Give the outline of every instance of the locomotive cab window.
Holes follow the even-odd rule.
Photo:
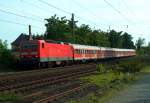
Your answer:
[[[44,48],[44,43],[42,43],[42,48]]]

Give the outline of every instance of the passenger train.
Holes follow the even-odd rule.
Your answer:
[[[124,57],[135,56],[136,54],[135,50],[133,49],[127,49],[109,48],[104,47],[92,46],[84,45],[67,43],[50,41],[48,40],[27,40],[29,41],[25,41],[20,44],[20,53],[19,51],[20,57],[20,63],[24,65],[35,65],[39,66],[46,67],[57,65],[65,65],[78,62],[95,61],[102,59],[111,58],[119,58]]]

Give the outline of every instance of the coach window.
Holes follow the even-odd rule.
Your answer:
[[[42,43],[42,48],[44,48],[44,43]]]
[[[77,55],[78,52],[76,48],[75,52]]]
[[[96,52],[96,50],[93,50],[93,54],[97,53]]]
[[[78,49],[78,54],[80,54],[80,49]]]
[[[75,53],[78,54],[78,50],[76,48]]]
[[[76,54],[79,54],[79,49],[76,49]]]

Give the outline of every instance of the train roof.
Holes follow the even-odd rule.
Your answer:
[[[111,48],[105,47],[101,47],[100,46],[101,50],[106,50],[119,51],[136,51],[133,49],[128,49],[116,48]]]
[[[82,49],[95,50],[104,50],[108,51],[106,50],[111,51],[136,51],[133,49],[127,49],[113,48],[105,47],[91,46],[86,45],[74,44],[69,44],[71,45],[76,49]]]
[[[73,46],[73,48],[78,49],[82,49],[95,50],[100,50],[100,48],[96,46],[90,46],[86,45],[74,44],[69,44]]]

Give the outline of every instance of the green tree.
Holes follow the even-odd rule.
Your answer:
[[[145,41],[145,39],[143,38],[138,38],[138,40],[136,42],[136,46],[137,50],[140,50],[143,45],[144,45]]]
[[[135,48],[134,44],[132,40],[133,39],[132,36],[125,32],[122,36],[122,48],[131,49]]]
[[[150,41],[147,46],[143,47],[142,47],[140,51],[143,51],[143,54],[148,55],[150,55]]]
[[[150,43],[149,41],[147,48],[147,50],[146,50],[148,55],[150,55]]]
[[[48,39],[52,39],[58,41],[67,41],[66,36],[66,34],[71,35],[71,28],[68,24],[69,21],[65,18],[67,17],[62,17],[60,18],[55,15],[53,16],[52,17],[48,19],[44,19],[48,22],[45,24],[46,28],[45,38]]]
[[[99,32],[96,38],[97,40],[97,46],[108,47],[110,47],[110,43],[109,38],[106,32],[100,31]]]
[[[76,37],[76,41],[75,39],[76,43],[81,44],[88,44],[88,39],[89,33],[92,33],[92,31],[90,27],[89,26],[89,25],[82,24],[80,27],[78,27],[75,33]]]
[[[88,44],[91,45],[96,46],[109,47],[110,45],[108,38],[107,33],[99,30],[96,30],[92,31],[90,34],[89,32],[88,39]]]
[[[12,57],[11,52],[8,48],[8,46],[7,41],[4,41],[4,43],[1,39],[0,41],[0,61],[4,63],[8,63],[13,62],[13,55]]]
[[[110,45],[110,47],[115,48],[121,48],[122,47],[122,43],[121,34],[123,32],[116,32],[115,30],[111,30],[108,34]]]

